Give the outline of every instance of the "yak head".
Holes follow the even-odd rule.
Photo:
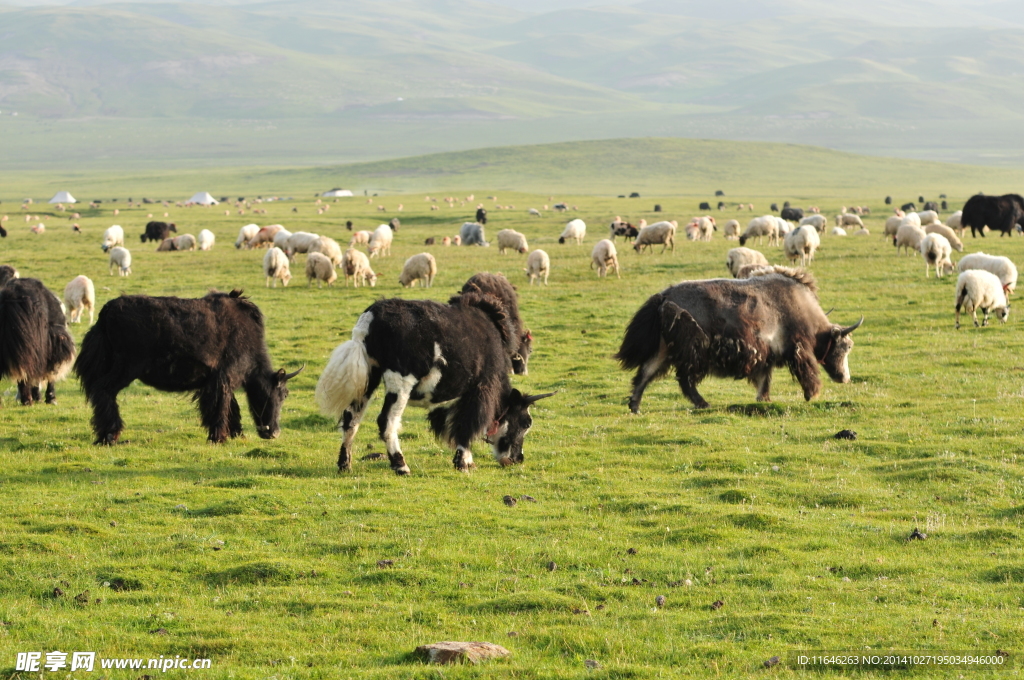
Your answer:
[[[258,381],[257,385],[247,385],[246,389],[251,413],[259,436],[264,439],[274,439],[280,435],[279,417],[284,400],[288,396],[287,381],[299,374],[305,368],[305,364],[299,369],[291,373],[286,373],[283,368]]]
[[[829,343],[825,353],[820,361],[832,380],[838,383],[849,383],[850,377],[848,358],[854,344],[851,333],[863,323],[863,317],[855,324],[848,327],[843,327],[837,324],[831,326],[829,333]]]
[[[492,443],[494,457],[502,466],[506,466],[523,462],[523,442],[533,423],[529,410],[530,406],[541,399],[553,396],[556,392],[537,395],[527,395],[513,388],[503,401],[504,412],[491,425],[486,434],[486,440]]]
[[[519,375],[528,375],[528,360],[532,350],[532,334],[528,329],[523,331],[520,340],[518,351],[511,359],[514,374]]]

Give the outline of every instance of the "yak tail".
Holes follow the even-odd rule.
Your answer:
[[[623,369],[633,369],[639,367],[658,353],[662,339],[661,334],[661,321],[660,308],[665,299],[664,295],[660,293],[650,297],[636,313],[628,325],[621,345],[619,350],[614,356],[620,363]]]
[[[107,321],[102,309],[95,325],[88,331],[82,341],[77,359],[74,364],[74,372],[79,378],[87,400],[91,403],[93,396],[103,387],[102,383],[115,371],[113,354],[110,350],[106,333]]]
[[[352,339],[340,345],[334,350],[328,363],[318,381],[315,391],[315,399],[323,414],[340,420],[345,411],[354,403],[360,403],[367,397],[366,392],[369,383],[370,365],[369,356],[364,342],[373,318],[372,312],[363,312],[352,332]]]

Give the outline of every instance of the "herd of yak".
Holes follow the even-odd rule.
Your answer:
[[[242,434],[242,416],[234,391],[244,389],[258,436],[271,440],[280,434],[279,418],[289,380],[302,370],[273,369],[265,341],[264,320],[259,308],[239,291],[210,293],[199,299],[126,295],[108,302],[83,340],[78,357],[58,299],[36,279],[20,278],[12,266],[0,265],[0,376],[17,382],[19,402],[27,405],[39,400],[44,385],[47,404],[55,400],[54,384],[74,368],[93,411],[92,424],[97,444],[116,444],[124,428],[117,402],[118,393],[136,379],[162,391],[193,393],[210,441],[221,442]],[[335,349],[317,383],[315,397],[322,412],[336,419],[342,434],[338,470],[350,469],[355,435],[373,393],[383,384],[385,393],[377,424],[393,471],[409,474],[398,438],[403,411],[410,403],[427,408],[430,429],[455,451],[453,462],[458,471],[473,468],[472,443],[481,438],[491,444],[495,460],[503,466],[523,462],[523,441],[532,424],[530,405],[553,394],[528,395],[511,386],[509,373],[526,374],[534,337],[520,316],[516,289],[500,274],[481,273],[473,276],[446,304],[427,300],[381,299],[366,309],[353,327],[352,338]],[[683,394],[699,409],[708,405],[696,387],[708,375],[748,380],[757,390],[758,400],[769,400],[773,369],[787,367],[810,400],[821,391],[820,365],[834,382],[848,383],[852,334],[864,319],[848,327],[832,323],[820,306],[813,277],[804,270],[768,266],[746,279],[713,279],[678,283],[648,298],[629,323],[616,357],[624,369],[636,370],[628,408],[637,413],[646,386],[673,369]],[[972,198],[964,208],[963,226],[986,226],[1008,233],[1024,220],[1024,199],[1014,196]]]

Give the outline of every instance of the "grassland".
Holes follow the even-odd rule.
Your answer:
[[[639,256],[622,247],[623,278],[598,280],[587,266],[591,247],[613,215],[654,220],[654,202],[670,217],[688,220],[711,181],[689,196],[683,182],[637,200],[561,194],[591,226],[585,247],[558,246],[564,216],[527,217],[526,208],[551,203],[550,195],[501,192],[487,232],[514,227],[552,256],[551,286],[525,286],[524,256],[499,256],[494,248],[432,248],[440,267],[434,289],[402,290],[396,282],[401,263],[429,237],[450,234],[495,187],[482,179],[467,205],[431,211],[422,193],[338,201],[319,216],[311,199],[261,204],[267,215],[225,215],[223,208],[125,207],[82,208],[82,236],[71,233],[66,215],[38,208],[48,232],[36,237],[15,208],[2,259],[58,291],[77,273],[94,278],[101,304],[122,293],[198,296],[213,288],[243,287],[266,315],[270,350],[277,366],[308,368],[292,382],[279,440],[244,439],[210,446],[188,398],[134,385],[121,394],[128,443],[111,448],[92,447],[88,412],[74,379],[60,385],[58,406],[17,407],[8,382],[0,415],[0,673],[11,675],[17,651],[98,651],[103,657],[210,657],[209,678],[626,678],[798,676],[785,660],[794,650],[1009,650],[1014,661],[1022,640],[1024,500],[1020,404],[1024,394],[1021,322],[953,331],[953,280],[926,279],[920,259],[897,257],[881,238],[826,237],[813,269],[833,319],[847,324],[865,315],[850,362],[852,384],[827,383],[821,396],[808,404],[784,372],[777,377],[772,405],[755,405],[751,386],[712,378],[702,388],[713,408],[694,411],[670,379],[651,386],[638,417],[625,408],[629,379],[611,360],[628,318],[649,295],[678,280],[722,276],[729,242],[681,243],[674,253]],[[502,270],[520,286],[522,313],[536,336],[530,374],[514,382],[528,391],[560,391],[536,407],[522,467],[500,469],[478,450],[478,469],[466,476],[451,470],[451,454],[429,436],[420,411],[408,410],[402,441],[413,476],[397,479],[382,461],[358,459],[383,450],[370,421],[360,434],[354,472],[339,476],[334,467],[339,436],[312,403],[315,381],[334,345],[346,338],[360,311],[382,295],[445,300],[471,273]],[[398,213],[402,220],[392,257],[378,263],[377,289],[315,288],[264,288],[261,253],[232,248],[238,228],[252,219],[347,239],[346,218],[367,229]],[[511,648],[511,659],[473,668],[431,669],[408,656],[418,644],[450,639],[489,640]],[[794,201],[834,212],[842,202],[870,204],[875,235],[885,212],[872,177],[858,174],[835,184],[790,185]],[[135,240],[145,221],[166,211],[182,232],[215,231],[219,245],[210,253],[159,253]],[[112,223],[124,224],[136,263],[131,278],[108,277],[99,235]],[[919,192],[947,191],[954,206],[980,187],[968,171]],[[1024,239],[967,239],[967,248],[1024,258]],[[447,187],[437,178],[438,194],[465,196],[469,175]],[[766,168],[752,194],[770,196],[775,168]],[[168,178],[157,188],[164,197],[192,192]],[[1017,676],[1018,669],[971,672],[973,678]],[[228,184],[246,196],[276,184]],[[853,443],[831,438],[845,427],[860,433]],[[771,671],[761,664],[777,654],[785,661]],[[513,508],[502,504],[506,494],[523,499]],[[929,538],[907,541],[915,526]],[[959,674],[932,669],[919,677]],[[623,177],[624,191],[642,180]],[[119,186],[142,194],[126,177]]]

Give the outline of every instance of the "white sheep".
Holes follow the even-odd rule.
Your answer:
[[[292,277],[290,272],[289,261],[287,256],[281,248],[276,246],[269,249],[265,255],[263,261],[263,269],[266,276],[266,286],[276,288],[277,281],[280,279],[286,288]]]
[[[856,214],[844,213],[836,215],[836,226],[842,227],[843,226],[852,226],[863,227],[864,225],[860,217]]]
[[[531,252],[527,260],[527,268],[524,270],[529,278],[531,286],[536,279],[542,278],[545,286],[548,285],[548,278],[550,270],[550,259],[547,253],[540,248]]]
[[[798,226],[802,226],[808,224],[814,227],[819,233],[823,232],[827,225],[827,220],[824,215],[818,214],[811,214],[800,219]]]
[[[963,272],[970,270],[983,270],[991,273],[998,277],[1006,293],[1010,295],[1014,292],[1018,276],[1017,268],[1011,260],[1004,256],[993,256],[980,252],[964,256],[957,265],[958,271]]]
[[[350,240],[349,247],[352,247],[358,244],[368,244],[371,237],[372,233],[368,231],[355,231]]]
[[[926,279],[930,274],[930,268],[934,266],[937,278],[941,278],[945,274],[951,274],[955,269],[950,257],[952,250],[951,243],[940,233],[929,233],[921,241],[919,248],[926,265]]]
[[[901,222],[903,224],[910,224],[918,226],[922,226],[922,222],[920,213],[912,212],[904,215]]]
[[[296,253],[308,253],[311,246],[315,242],[321,237],[318,234],[301,231],[296,231],[288,239],[284,250],[292,261]]]
[[[893,238],[893,244],[896,248],[897,255],[899,255],[901,248],[905,249],[905,254],[909,255],[912,250],[919,251],[921,241],[926,235],[922,227],[909,223],[905,223],[900,226],[896,234]]]
[[[843,228],[839,226],[836,226],[832,228],[830,233],[835,236],[847,236],[847,231]]]
[[[421,287],[431,287],[433,280],[437,273],[437,266],[435,258],[432,254],[424,252],[410,257],[405,261],[402,272],[399,277],[399,283],[404,287],[412,287],[413,284],[419,281]]]
[[[666,248],[670,248],[674,253],[674,238],[678,225],[677,221],[664,221],[645,226],[639,233],[633,244],[633,248],[637,253],[641,253],[645,248],[649,248],[653,254],[653,245],[662,244],[663,248],[661,252],[663,254]]]
[[[767,266],[769,263],[766,257],[758,251],[744,247],[737,247],[729,250],[727,254],[726,265],[728,269],[735,278],[739,278],[739,273],[741,268],[748,265],[752,265]]]
[[[283,225],[275,224],[261,228],[249,241],[247,245],[247,249],[260,248],[264,246],[271,247],[274,243],[274,239],[279,231],[283,230]]]
[[[112,248],[119,246],[124,246],[124,232],[122,227],[118,225],[113,225],[106,229],[104,233],[101,248],[104,252],[108,252]]]
[[[532,216],[535,216],[540,217],[541,215],[540,211],[534,208],[530,208],[529,210],[528,208],[528,214]]]
[[[856,236],[868,236],[870,235],[870,231],[865,227],[858,230],[852,235]]]
[[[389,224],[381,224],[372,234],[369,240],[368,247],[369,257],[380,256],[382,257],[390,255],[390,251],[393,240],[393,231]]]
[[[79,275],[66,285],[63,296],[69,323],[80,323],[83,309],[88,308],[89,312],[89,325],[93,325],[94,312],[96,301],[94,282],[84,275]]]
[[[961,307],[972,316],[975,327],[979,326],[976,313],[979,308],[983,311],[983,325],[987,325],[989,312],[995,313],[1004,324],[1009,314],[1009,303],[999,277],[985,270],[972,270],[959,273],[956,289],[955,325],[959,330]]]
[[[499,254],[504,254],[507,249],[511,249],[520,253],[525,254],[528,250],[527,238],[523,234],[511,229],[506,229],[498,232],[497,237],[498,250]]]
[[[124,277],[131,274],[131,266],[132,260],[130,252],[122,246],[116,246],[109,249],[108,253],[109,257],[109,274],[113,275],[115,267],[117,268],[120,276]]]
[[[309,252],[307,260],[305,270],[309,286],[311,287],[313,280],[317,280],[318,288],[322,288],[322,284],[326,282],[329,287],[336,281],[337,277],[333,262],[325,255],[317,252]]]
[[[696,227],[696,231],[692,240],[705,241],[711,241],[713,235],[713,231],[717,230],[716,220],[711,216],[692,217],[690,224]]]
[[[457,245],[476,245],[484,247],[490,246],[486,240],[484,227],[480,224],[475,222],[464,222],[460,229],[460,234],[452,241]]]
[[[762,237],[768,236],[768,246],[777,245],[779,237],[778,226],[774,215],[764,215],[764,216],[753,218],[748,224],[746,229],[739,239],[741,246],[745,245],[746,241],[756,237],[760,245]]]
[[[183,251],[192,251],[196,249],[196,238],[191,234],[184,234],[174,238],[175,249]]]
[[[608,239],[602,239],[596,243],[592,251],[592,258],[591,265],[592,270],[596,265],[598,277],[605,277],[609,268],[614,268],[617,278],[621,278],[620,274],[616,248],[613,242]]]
[[[274,232],[272,240],[273,246],[285,252],[287,248],[288,241],[292,235],[292,233],[286,229],[282,228]]]
[[[780,239],[792,231],[794,227],[790,222],[778,216],[773,216],[776,223],[777,233]]]
[[[964,229],[961,222],[962,214],[962,210],[958,210],[950,215],[947,219],[946,225],[957,232],[962,238]]]
[[[953,250],[959,252],[963,252],[963,243],[957,236],[953,229],[941,223],[936,224],[934,223],[923,227],[926,234],[934,233],[943,235],[949,242]]]
[[[883,232],[883,238],[886,238],[895,236],[899,228],[904,222],[903,216],[895,215],[887,218]]]
[[[734,219],[730,219],[724,224],[723,229],[724,238],[728,240],[737,240],[740,235],[740,224],[738,220]]]
[[[369,259],[366,254],[359,250],[350,247],[344,254],[343,268],[346,278],[346,288],[348,285],[349,278],[353,278],[354,286],[357,288],[367,283],[374,288],[377,278],[376,274],[371,270]]]
[[[916,213],[922,226],[932,224],[941,224],[936,211],[928,210],[920,211]]]
[[[215,243],[215,236],[211,230],[204,229],[199,232],[197,244],[200,251],[208,251],[212,249]]]
[[[807,224],[796,228],[784,237],[784,251],[788,259],[792,262],[799,258],[802,266],[806,267],[813,261],[814,253],[820,245],[820,238],[815,227]]]
[[[321,236],[308,247],[308,254],[318,253],[327,257],[335,267],[341,266],[343,259],[343,254],[338,243],[335,240],[325,236]]]
[[[560,236],[558,242],[563,244],[570,240],[575,240],[577,245],[581,245],[586,233],[586,225],[583,220],[576,218],[567,223]]]
[[[236,249],[248,249],[252,247],[250,243],[255,236],[259,233],[260,227],[256,224],[249,224],[240,228],[235,244]]]

